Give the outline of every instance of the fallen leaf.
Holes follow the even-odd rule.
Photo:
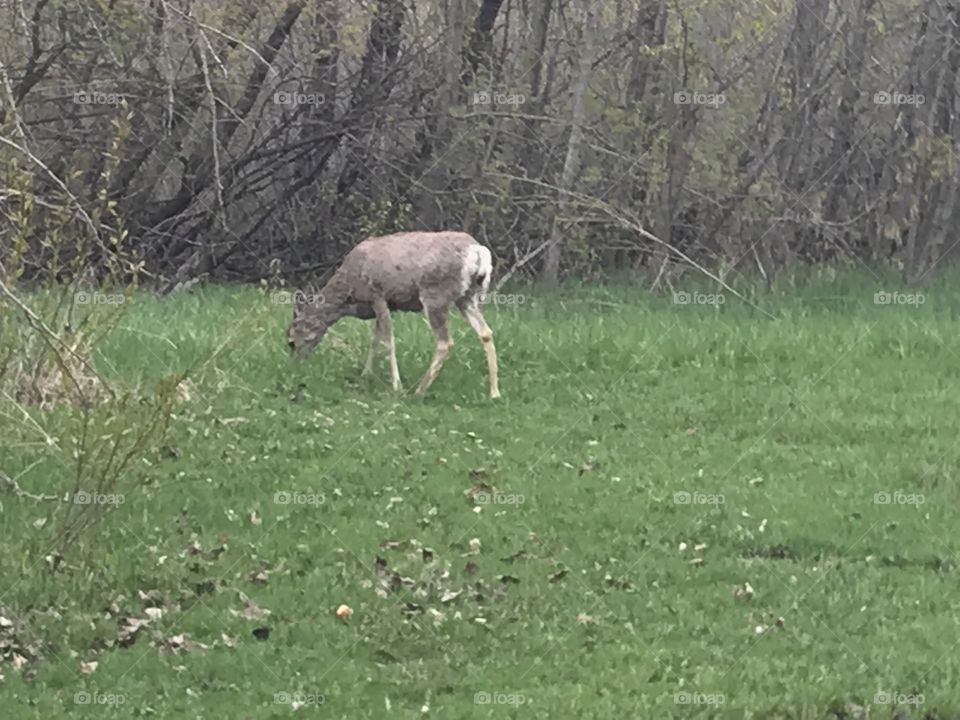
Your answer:
[[[177,459],[181,457],[181,453],[180,449],[174,446],[168,445],[163,445],[159,450],[161,457],[167,459]]]
[[[481,500],[485,500],[495,495],[498,490],[492,485],[482,481],[474,483],[471,487],[464,491],[464,495],[471,499],[476,499],[479,495]]]
[[[82,674],[91,674],[96,671],[98,665],[98,661],[81,661],[80,666],[80,670]]]
[[[451,602],[461,595],[463,591],[462,590],[456,591],[446,590],[443,594],[440,599],[441,603],[447,603]]]
[[[163,603],[163,594],[158,590],[155,589],[144,592],[143,590],[138,590],[138,597],[145,606],[152,607],[160,607]]]
[[[119,636],[117,641],[118,647],[128,647],[134,643],[141,629],[146,626],[152,621],[148,618],[139,618],[129,617],[122,621]]]
[[[353,610],[349,606],[345,604],[341,604],[336,608],[335,613],[336,617],[341,620],[346,620],[350,618],[353,614]]]
[[[205,652],[209,649],[207,645],[198,642],[191,639],[185,634],[179,634],[163,640],[160,644],[160,652],[165,655],[176,654],[181,654],[195,652]]]
[[[271,614],[270,610],[260,607],[254,602],[241,594],[243,601],[244,599],[245,606],[243,610],[230,610],[231,614],[249,620],[258,620],[266,618]]]
[[[247,578],[252,582],[260,584],[267,584],[269,577],[270,572],[265,570],[262,570],[251,573]]]
[[[512,563],[520,559],[526,558],[528,554],[523,548],[512,555],[501,558],[502,562]]]
[[[852,720],[864,720],[866,717],[866,710],[864,707],[851,702],[845,703],[844,710],[845,716],[850,718]],[[896,717],[900,717],[899,712]]]
[[[548,579],[550,583],[555,583],[563,579],[568,573],[568,568],[562,568],[557,571],[551,574]]]

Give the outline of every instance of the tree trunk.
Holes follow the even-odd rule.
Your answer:
[[[585,115],[585,99],[592,73],[594,50],[596,12],[592,6],[588,5],[584,12],[583,37],[582,43],[583,47],[578,69],[578,74],[573,91],[573,103],[571,129],[560,184],[560,193],[558,197],[558,205],[561,210],[566,210],[569,205],[566,193],[572,188],[579,167]],[[555,213],[552,218],[550,235],[545,255],[542,279],[549,284],[557,284],[559,277],[559,270],[563,247],[562,231]]]

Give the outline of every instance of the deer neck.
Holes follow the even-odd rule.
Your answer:
[[[352,289],[344,277],[337,272],[328,282],[322,291],[325,305],[333,315],[332,322],[344,317],[355,317],[367,320],[374,316],[369,304],[359,303],[354,299]]]

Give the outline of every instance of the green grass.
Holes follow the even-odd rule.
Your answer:
[[[97,365],[107,374],[144,388],[171,372],[193,368],[193,392],[178,407],[163,451],[136,464],[123,480],[124,500],[54,572],[44,560],[47,531],[34,523],[45,511],[39,502],[0,494],[0,613],[16,621],[18,640],[43,649],[20,670],[0,660],[2,717],[274,718],[293,714],[277,693],[324,697],[296,714],[310,717],[565,718],[848,717],[846,703],[870,707],[870,718],[892,717],[897,707],[875,702],[877,692],[924,696],[904,717],[952,717],[960,713],[956,591],[958,569],[957,398],[960,375],[959,303],[947,282],[927,289],[923,306],[875,305],[876,281],[806,282],[787,293],[753,297],[775,320],[727,295],[724,306],[677,305],[632,288],[527,290],[523,305],[487,307],[500,355],[502,401],[488,401],[482,348],[464,321],[455,317],[452,355],[425,400],[391,392],[382,355],[376,378],[360,378],[370,324],[343,320],[305,363],[288,359],[284,338],[289,311],[251,288],[213,288],[163,301],[141,295],[103,346]],[[69,487],[69,458],[43,444],[0,446],[0,469],[17,480],[30,493]],[[420,317],[402,314],[394,320],[404,385],[411,388],[430,359],[430,333]],[[138,591],[155,593],[164,612],[126,648],[116,647],[120,617],[146,617]],[[209,650],[162,654],[157,642],[183,633]],[[477,506],[463,492],[480,480],[498,488],[500,503]],[[69,425],[63,409],[34,416],[55,437]],[[279,492],[316,496],[314,504],[277,502]],[[241,593],[271,615],[247,620]],[[77,703],[77,692],[100,693],[100,703]],[[354,610],[346,623],[333,616],[341,602]],[[733,597],[746,582],[755,590],[751,599]],[[79,672],[89,659],[100,663],[92,675]]]

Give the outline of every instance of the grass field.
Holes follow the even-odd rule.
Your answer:
[[[824,718],[955,717],[960,715],[957,584],[958,571],[957,390],[960,385],[959,302],[947,281],[924,290],[924,304],[876,303],[877,281],[853,278],[841,284],[813,280],[787,293],[756,296],[766,315],[728,295],[721,306],[691,294],[687,305],[622,286],[547,293],[534,288],[485,310],[500,352],[502,400],[488,400],[482,347],[461,318],[453,319],[455,349],[426,399],[391,392],[382,355],[376,378],[360,378],[371,325],[343,320],[305,363],[288,359],[284,338],[289,309],[252,288],[212,288],[165,300],[138,297],[97,358],[102,371],[143,387],[173,371],[192,368],[192,388],[179,404],[163,449],[132,468],[121,481],[123,500],[54,571],[44,557],[43,502],[0,494],[0,612],[10,624],[0,634],[44,649],[18,669],[0,662],[3,718],[278,718],[294,716],[342,718]],[[54,446],[0,445],[0,468],[32,494],[70,486],[64,458]],[[401,375],[411,388],[430,359],[431,339],[423,318],[404,314],[395,319]],[[33,416],[56,439],[67,415],[60,410]],[[133,636],[127,617],[149,621]],[[334,615],[341,603],[353,609],[346,620]]]

